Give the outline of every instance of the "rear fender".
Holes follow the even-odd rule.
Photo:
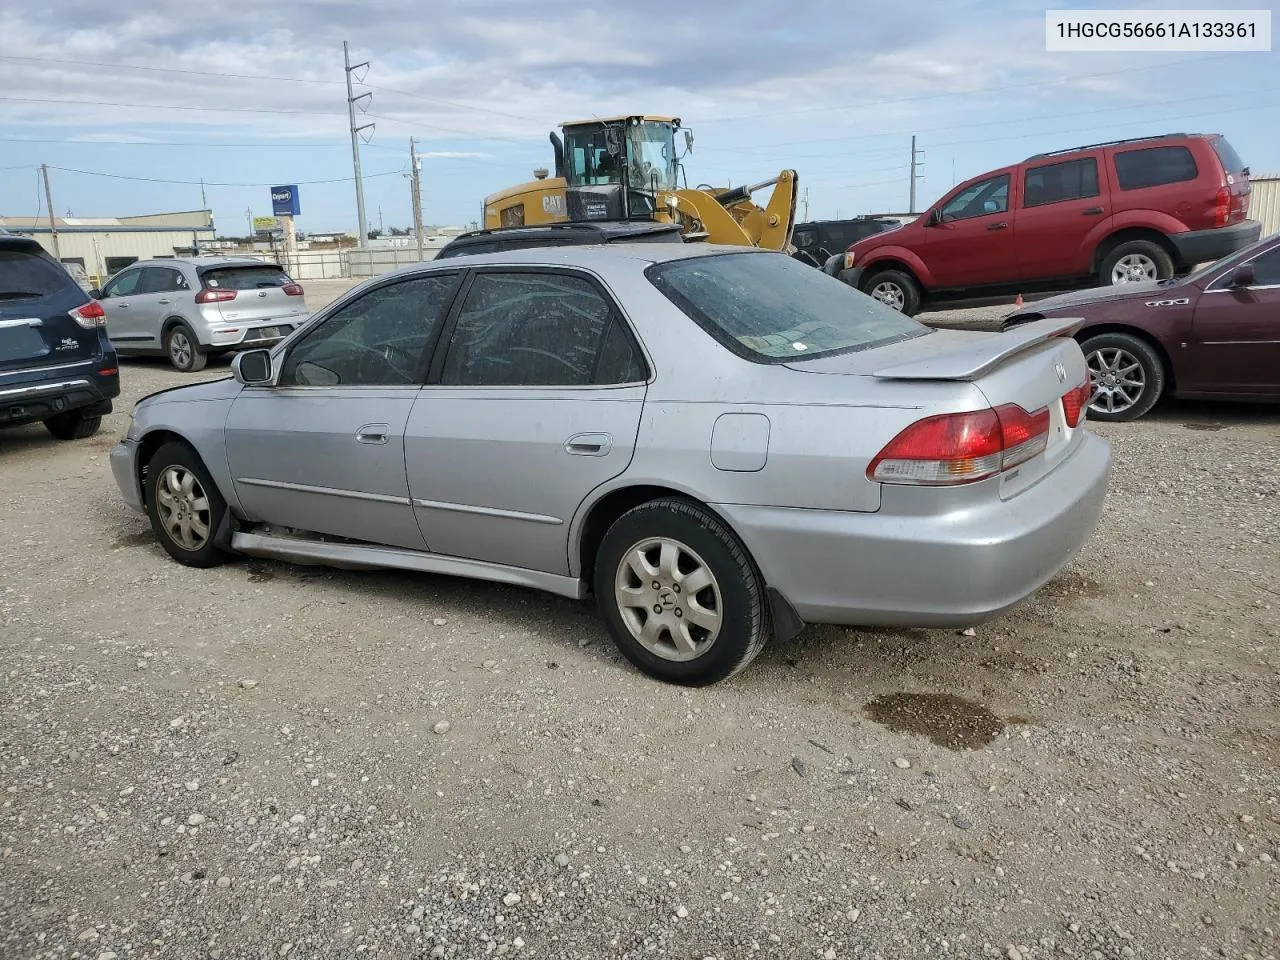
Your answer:
[[[1095,268],[1102,258],[1097,253],[1107,247],[1109,239],[1120,232],[1137,230],[1158,234],[1165,237],[1187,232],[1186,225],[1165,213],[1152,210],[1132,210],[1121,213],[1095,224],[1084,239],[1080,253],[1081,262],[1086,263],[1092,262]]]

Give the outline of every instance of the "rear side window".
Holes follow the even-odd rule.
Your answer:
[[[1225,137],[1219,136],[1211,139],[1210,142],[1221,163],[1225,172],[1234,175],[1243,172],[1246,166]]]
[[[1023,206],[1030,207],[1060,202],[1068,200],[1095,197],[1099,195],[1096,158],[1090,157],[1076,160],[1030,168],[1025,172]]]
[[[38,298],[61,292],[76,285],[64,269],[49,258],[26,251],[0,249],[0,302]]]
[[[1166,146],[1120,152],[1115,154],[1114,159],[1118,183],[1122,190],[1138,189],[1194,180],[1198,177],[1198,169],[1191,151],[1186,146]]]
[[[202,279],[205,286],[216,289],[249,290],[263,288],[282,287],[291,282],[288,276],[278,267],[268,265],[218,268],[202,272]]]
[[[865,349],[929,333],[930,329],[845,284],[791,258],[768,252],[706,255],[654,265],[645,270],[651,282],[685,314],[734,353],[755,362],[776,363]]]

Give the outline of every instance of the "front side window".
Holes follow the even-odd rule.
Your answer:
[[[1183,146],[1168,146],[1118,152],[1113,156],[1120,190],[1138,189],[1194,180],[1199,176],[1195,160],[1188,147]]]
[[[138,292],[139,282],[142,275],[142,270],[131,270],[119,274],[107,283],[103,290],[103,298],[130,296]]]
[[[1252,261],[1255,275],[1254,285],[1259,286],[1269,286],[1280,285],[1280,248],[1275,248],[1259,256]]]
[[[279,381],[279,386],[408,386],[422,383],[428,351],[440,328],[456,282],[456,274],[434,274],[376,288],[336,311],[286,354]]]
[[[1007,212],[1008,206],[1008,195],[1010,178],[1008,174],[1001,175],[970,185],[945,204],[941,211],[941,220],[946,221],[967,219],[985,215]]]
[[[1089,157],[1076,160],[1030,168],[1025,172],[1023,206],[1028,207],[1057,203],[1062,201],[1095,197],[1099,195],[1096,158]]]
[[[494,273],[477,274],[459,314],[441,375],[441,384],[459,386],[579,386],[634,382],[645,379],[638,349],[610,303],[591,282],[582,277],[548,272]]]
[[[749,252],[691,257],[653,265],[645,271],[651,282],[692,320],[735,353],[755,362],[776,363],[860,350],[931,333],[928,328],[847,285],[793,259],[768,252]]]

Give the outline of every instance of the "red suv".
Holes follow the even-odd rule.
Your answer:
[[[910,225],[862,239],[827,264],[827,271],[910,316],[926,301],[1165,279],[1199,264],[1226,256],[1258,240],[1261,224],[1248,219],[1249,172],[1225,138],[1218,134],[1173,134],[1165,136],[1112,142],[1033,156],[1024,162],[981,175],[956,187]]]

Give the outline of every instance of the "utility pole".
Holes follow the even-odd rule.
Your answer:
[[[53,251],[55,259],[61,261],[59,240],[57,231],[55,210],[52,199],[47,165],[41,164],[43,179],[51,233]]]
[[[202,210],[207,210],[208,208],[206,196],[205,191],[205,185],[202,177],[200,183],[201,188],[202,204]]]
[[[383,219],[383,215],[381,206],[379,204],[378,208],[379,226],[379,230],[380,234],[385,234],[385,227]]]
[[[809,207],[809,192],[808,187],[805,187],[802,201],[804,209],[803,221],[808,221]]]
[[[918,179],[922,179],[922,175],[917,173],[918,167],[921,165],[918,158],[925,152],[916,148],[916,136],[912,135],[911,142],[910,183],[909,190],[909,213],[916,213],[916,185]]]
[[[364,201],[359,144],[359,135],[362,130],[373,128],[373,124],[358,126],[356,122],[356,105],[358,101],[371,98],[372,94],[367,92],[357,97],[353,95],[352,84],[352,75],[354,71],[370,66],[367,61],[353,66],[350,62],[348,41],[344,41],[344,57],[350,132],[351,137],[359,232],[358,247],[363,247],[367,244],[368,232]]]
[[[424,258],[424,244],[420,180],[420,162],[416,153],[415,139],[411,137],[410,142],[411,176],[411,188],[414,228],[419,263]]]

